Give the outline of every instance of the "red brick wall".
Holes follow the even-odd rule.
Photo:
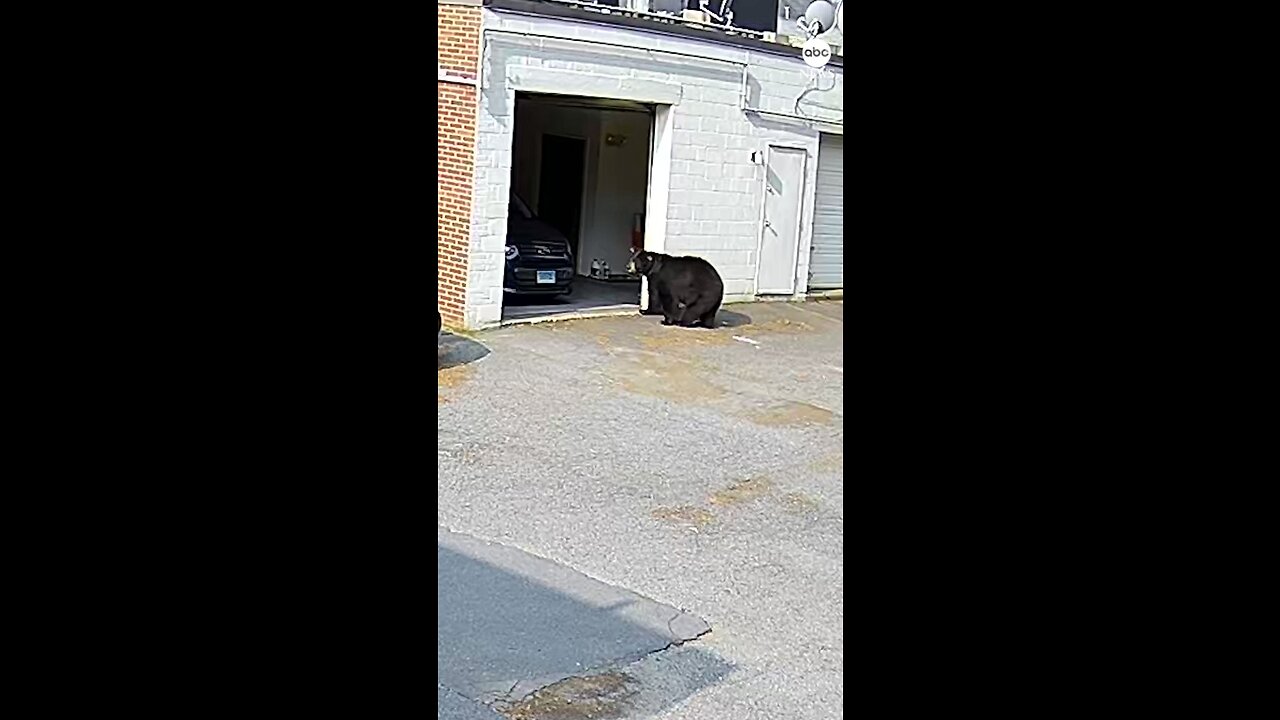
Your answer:
[[[474,178],[477,102],[477,86],[440,81],[438,88],[438,303],[446,324],[462,325],[466,291]],[[451,74],[473,79],[477,78],[477,59],[479,54],[481,11],[477,6],[439,4],[438,9],[439,66]]]

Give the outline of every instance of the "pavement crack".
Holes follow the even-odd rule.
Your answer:
[[[695,641],[710,633],[712,629],[709,623],[704,620],[701,622],[705,627],[691,637],[685,639],[673,629],[672,624],[677,620],[688,613],[681,611],[677,611],[672,617],[668,619],[667,624],[669,635],[673,639],[664,647],[647,653],[647,655],[652,655],[663,652],[674,647],[682,646],[687,643]]]

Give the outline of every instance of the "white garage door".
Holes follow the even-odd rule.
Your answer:
[[[816,290],[843,288],[843,136],[823,133],[820,138],[810,266],[810,276],[809,289]]]

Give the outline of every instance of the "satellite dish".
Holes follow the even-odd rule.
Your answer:
[[[816,26],[817,31],[815,35],[828,30],[833,27],[835,19],[835,8],[826,0],[814,0],[808,7],[805,12],[804,17],[808,20],[811,27]]]

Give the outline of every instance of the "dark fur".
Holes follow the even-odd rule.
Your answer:
[[[637,254],[630,263],[633,271],[649,279],[649,307],[642,314],[663,314],[663,324],[693,327],[699,324],[707,328],[714,328],[716,315],[723,299],[723,282],[715,268],[704,259],[695,257],[675,257],[659,253],[645,251]]]

